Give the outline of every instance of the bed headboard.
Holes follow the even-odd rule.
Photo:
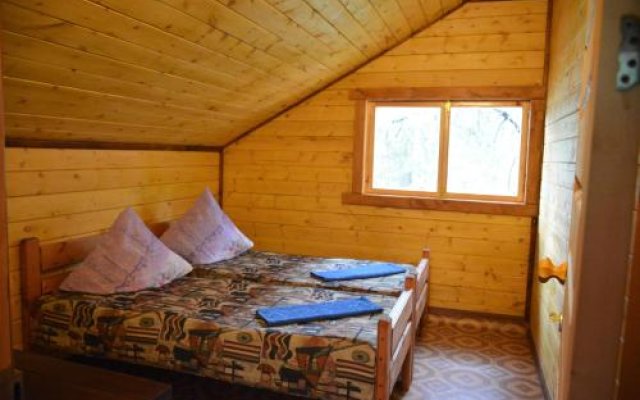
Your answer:
[[[102,234],[98,234],[56,242],[41,244],[38,238],[25,238],[20,243],[20,257],[22,300],[22,319],[24,343],[25,348],[28,347],[29,340],[31,315],[34,303],[43,295],[51,293],[56,290],[69,273],[75,268],[75,264],[83,260],[96,245],[98,240]],[[168,222],[154,223],[147,227],[159,237],[169,226]]]

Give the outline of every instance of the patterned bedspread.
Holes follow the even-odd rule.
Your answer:
[[[404,288],[405,274],[398,274],[385,277],[331,282],[325,282],[310,276],[311,271],[347,269],[360,265],[382,263],[378,261],[300,256],[250,250],[232,259],[211,264],[201,265],[194,265],[193,276],[215,279],[224,278],[245,279],[263,283],[285,283],[292,286],[309,287],[316,287],[355,292],[399,296]],[[407,264],[396,264],[410,272],[415,272],[415,267]]]
[[[352,298],[355,294],[318,288],[269,285],[255,282],[226,279],[212,280],[189,277],[178,280],[160,289],[147,290],[134,293],[105,296],[63,292],[42,297],[35,315],[34,345],[49,350],[103,357],[171,369],[296,395],[328,399],[373,399],[377,322],[381,314],[266,329],[263,322],[254,316],[259,307]],[[382,306],[387,314],[397,300],[393,297],[369,294],[369,299]]]

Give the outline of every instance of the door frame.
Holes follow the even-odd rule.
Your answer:
[[[0,373],[4,372],[10,369],[12,365],[11,350],[11,322],[9,302],[10,298],[9,291],[8,241],[7,236],[8,232],[7,225],[5,169],[5,132],[4,109],[4,97],[2,84],[2,80],[0,77],[0,230],[0,333],[0,349]],[[0,53],[0,72],[2,68],[1,52]],[[3,44],[0,40],[0,50]]]
[[[621,15],[629,13],[640,14],[640,3],[636,0],[588,0],[593,26],[590,41],[593,45],[593,62],[586,66],[588,80],[584,84],[579,144],[574,199],[577,205],[572,222],[572,233],[570,241],[569,273],[565,296],[565,325],[562,333],[559,390],[559,399],[613,399],[616,395],[626,292],[636,190],[640,117],[640,86],[628,92],[619,92],[616,88],[616,79]]]

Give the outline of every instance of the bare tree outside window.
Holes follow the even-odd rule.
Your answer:
[[[440,107],[388,107],[380,106],[375,109],[373,183],[372,188],[399,190],[437,192],[439,142],[441,111]]]
[[[454,193],[506,196],[517,196],[519,188],[520,150],[522,138],[522,124],[523,116],[521,107],[452,107],[450,120],[447,191]]]
[[[522,197],[523,148],[524,122],[528,109],[518,103],[479,102],[400,103],[396,105],[387,102],[373,105],[372,153],[369,168],[370,185],[367,190],[391,194],[400,194],[404,192],[419,196],[445,198],[516,200]]]

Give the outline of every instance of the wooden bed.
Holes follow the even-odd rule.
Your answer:
[[[424,250],[422,259],[417,268],[417,273],[408,275],[405,282],[405,289],[398,298],[390,312],[380,317],[377,323],[377,343],[375,359],[375,369],[374,398],[378,400],[389,398],[395,384],[399,381],[401,390],[408,390],[412,382],[414,345],[417,328],[427,304],[428,264],[429,250]],[[90,236],[53,243],[41,244],[37,238],[24,239],[20,245],[24,349],[32,347],[30,341],[34,313],[37,307],[37,301],[41,296],[53,293],[77,263],[86,257],[96,244],[99,236]],[[162,224],[150,227],[156,234],[163,232],[167,225]]]
[[[24,284],[25,279],[31,279],[42,282],[42,290],[35,292],[29,299],[37,298],[43,294],[49,293],[56,289],[73,268],[73,264],[82,261],[95,246],[101,235],[94,235],[41,245],[37,238],[29,238],[22,240],[20,248],[20,260],[23,284],[23,300],[27,294]],[[404,286],[405,290],[413,290],[415,299],[416,335],[419,334],[419,326],[427,311],[428,303],[430,264],[430,249],[422,249],[421,258],[417,265],[414,278],[407,277]],[[149,225],[149,229],[158,236],[162,235],[169,225],[168,221]]]

